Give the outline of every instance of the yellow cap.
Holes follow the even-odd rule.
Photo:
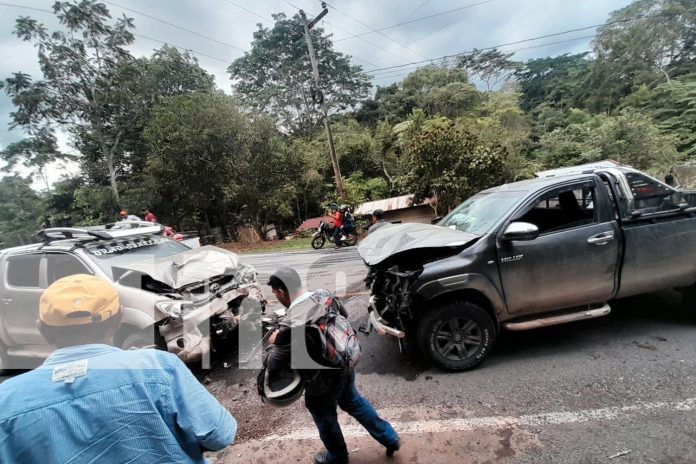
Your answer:
[[[108,281],[94,276],[83,274],[76,274],[57,280],[44,291],[40,300],[39,317],[44,324],[57,327],[83,325],[102,322],[118,314],[120,307],[119,297],[114,287]]]

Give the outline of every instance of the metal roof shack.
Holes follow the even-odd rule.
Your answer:
[[[414,195],[410,194],[385,199],[372,201],[361,204],[353,213],[357,216],[371,215],[374,210],[381,209],[385,213],[384,218],[386,221],[396,223],[407,222],[430,223],[435,216],[435,212],[431,205],[433,200],[429,198],[425,199],[423,202],[414,204]]]
[[[309,218],[302,223],[298,228],[300,230],[311,230],[318,229],[319,224],[322,220],[327,223],[331,225],[333,218],[329,216],[321,216],[319,217]]]

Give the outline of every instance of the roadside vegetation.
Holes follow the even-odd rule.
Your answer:
[[[0,239],[6,245],[19,244],[41,227],[89,225],[113,221],[121,208],[137,213],[145,205],[176,229],[205,231],[221,225],[228,232],[241,225],[254,227],[262,236],[272,225],[290,231],[306,218],[321,215],[327,204],[338,200],[319,108],[312,100],[311,68],[304,43],[291,38],[301,28],[299,18],[276,14],[274,28],[261,27],[253,34],[250,52],[228,66],[232,95],[223,92],[192,55],[166,45],[148,57],[133,57],[128,50],[137,27],[131,18],[112,18],[104,4],[83,0],[78,3],[56,2],[54,9],[62,27],[59,31],[47,30],[39,18],[19,17],[15,32],[18,39],[36,44],[43,76],[29,76],[20,70],[0,82],[16,106],[11,121],[28,136],[0,151],[6,173],[0,181]],[[696,2],[689,0],[639,0],[611,14],[604,26],[598,29],[590,53],[515,61],[514,54],[499,50],[476,51],[412,70],[396,83],[381,87],[380,82],[396,75],[385,70],[373,77],[333,48],[332,37],[318,26],[312,32],[323,83],[321,90],[330,110],[336,149],[350,204],[407,193],[437,197],[439,215],[479,189],[532,176],[536,170],[611,158],[660,175],[671,164],[696,157]],[[46,173],[58,160],[78,163],[80,172],[48,186]],[[71,136],[72,154],[60,152],[54,132],[59,128]],[[27,178],[14,172],[19,165],[32,170]],[[35,180],[46,184],[42,190],[31,189]]]

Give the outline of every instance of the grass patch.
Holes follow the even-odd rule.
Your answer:
[[[252,244],[241,244],[233,243],[219,244],[220,247],[240,254],[273,253],[277,252],[294,251],[298,251],[311,249],[311,237],[307,238],[296,238],[289,240],[277,240]]]

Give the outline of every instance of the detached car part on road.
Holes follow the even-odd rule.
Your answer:
[[[696,208],[687,202],[679,191],[639,171],[607,162],[539,173],[539,178],[504,185],[478,193],[460,205],[436,225],[410,224],[385,226],[370,235],[359,245],[358,252],[370,269],[366,281],[371,291],[367,332],[373,329],[382,334],[415,339],[426,357],[435,364],[448,370],[463,370],[476,366],[490,353],[500,329],[524,330],[608,315],[610,300],[674,287],[693,290],[696,279]]]
[[[119,294],[124,313],[123,325],[114,343],[123,348],[155,347],[175,353],[185,362],[194,362],[206,357],[211,352],[211,338],[224,338],[239,326],[241,304],[249,305],[249,314],[254,310],[263,311],[265,301],[253,268],[240,262],[236,254],[211,246],[191,249],[179,242],[162,236],[163,226],[153,225],[146,227],[122,228],[56,228],[43,230],[37,234],[40,243],[0,251],[0,368],[24,368],[28,364],[20,365],[21,358],[45,358],[54,350],[43,338],[37,327],[39,300],[44,290],[58,278],[80,273],[95,275],[113,282]],[[8,355],[18,362],[7,366]]]

